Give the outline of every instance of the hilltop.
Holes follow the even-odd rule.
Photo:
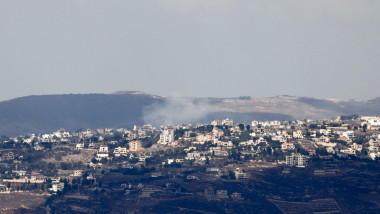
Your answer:
[[[24,134],[50,132],[62,128],[70,131],[74,131],[80,128],[117,128],[121,127],[130,128],[134,125],[140,125],[146,123],[151,123],[155,125],[164,125],[170,123],[188,123],[209,122],[213,120],[229,117],[238,122],[249,122],[253,120],[270,120],[319,119],[332,118],[342,115],[352,114],[367,115],[380,115],[380,97],[367,101],[350,101],[330,99],[320,99],[304,97],[284,96],[261,98],[242,97],[238,98],[167,98],[136,91],[121,91],[110,94],[73,94],[28,96],[0,102],[0,135],[13,136]]]
[[[145,94],[76,94],[30,96],[13,99],[8,101],[0,102],[0,134],[8,136],[33,133],[50,132],[62,128],[72,131],[81,128],[124,127],[130,127],[134,125],[143,123],[142,118],[143,107],[155,103],[159,103],[164,100],[158,97]]]

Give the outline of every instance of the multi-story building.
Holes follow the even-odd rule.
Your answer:
[[[286,156],[286,165],[291,166],[302,167],[306,167],[307,163],[307,156],[299,154],[299,153],[294,154],[294,153],[290,156]]]
[[[298,139],[302,139],[303,137],[302,131],[301,130],[297,130],[293,132],[293,138]]]
[[[129,142],[129,151],[136,152],[143,150],[142,146],[142,142],[140,141],[133,141]]]
[[[284,150],[291,150],[295,149],[295,145],[292,143],[288,143],[286,142],[281,144],[281,149]]]
[[[100,146],[99,151],[100,152],[108,152],[108,146],[103,144],[103,145]]]
[[[52,188],[49,189],[54,192],[61,191],[64,189],[64,183],[62,182],[60,182],[59,178],[55,179],[52,179]]]
[[[108,158],[108,146],[106,145],[101,145],[97,154],[97,157],[100,158]]]
[[[127,149],[122,147],[118,147],[114,149],[114,155],[117,157],[121,155],[126,155],[127,153]]]
[[[15,156],[13,152],[6,152],[8,153],[3,153],[1,157],[1,160],[4,161],[14,160]]]
[[[320,129],[319,132],[321,135],[325,135],[326,136],[331,135],[331,129]]]
[[[341,136],[346,137],[350,139],[352,139],[355,135],[354,136],[354,131],[345,131],[341,133]]]
[[[174,141],[174,129],[166,128],[162,131],[162,132],[160,136],[160,139],[158,143],[165,144],[167,144],[173,141]]]
[[[63,182],[60,182],[52,184],[52,186],[51,190],[55,192],[60,191],[62,191],[64,187],[64,183]]]
[[[243,171],[242,169],[238,168],[237,167],[234,173],[235,173],[235,178],[239,180],[240,179],[246,179],[248,178],[248,174]]]
[[[197,152],[190,152],[192,153],[187,153],[187,156],[184,158],[187,160],[192,160],[199,159],[201,157],[201,153]]]
[[[76,145],[76,149],[79,150],[83,149],[84,147],[84,143],[77,143]]]

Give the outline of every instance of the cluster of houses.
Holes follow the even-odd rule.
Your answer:
[[[248,157],[255,157],[259,158],[263,155],[274,157],[277,153],[282,153],[282,160],[276,160],[290,167],[306,167],[310,156],[316,155],[321,149],[332,155],[336,154],[341,156],[350,155],[365,157],[375,160],[380,158],[380,117],[367,116],[354,120],[343,121],[339,120],[312,121],[308,120],[286,121],[252,121],[251,125],[237,124],[231,119],[211,121],[211,129],[203,129],[210,124],[164,126],[157,129],[151,125],[135,126],[132,130],[124,129],[101,129],[80,131],[72,133],[62,129],[49,134],[21,136],[2,142],[4,145],[10,141],[32,145],[35,150],[45,150],[44,145],[58,143],[73,146],[73,150],[93,149],[94,157],[98,161],[120,157],[137,158],[139,163],[144,164],[148,157],[145,153],[146,149],[141,139],[151,137],[153,133],[159,133],[159,139],[154,145],[161,148],[178,148],[182,151],[180,155],[176,154],[165,154],[164,150],[159,150],[164,158],[161,164],[165,166],[176,164],[190,163],[195,166],[204,166],[210,161],[216,161],[230,158],[234,155],[240,160],[244,160]],[[10,174],[14,175],[12,179],[3,179],[3,182],[36,183],[42,183],[46,182],[47,177],[36,172],[28,172],[21,170],[13,170]],[[22,161],[22,156],[18,156],[16,151],[4,150],[0,156],[0,162]],[[229,195],[221,190],[212,193],[208,192],[209,198],[240,198],[239,193],[233,193]],[[249,174],[245,172],[243,168],[239,167],[232,171],[236,179],[249,179]],[[65,183],[53,178],[51,191],[56,192],[63,189]],[[223,171],[217,168],[209,167],[211,173]],[[83,175],[78,171],[73,171],[72,177]],[[95,167],[102,167],[102,163],[90,163]],[[186,179],[191,180],[198,180],[194,174]],[[148,189],[145,195],[149,195],[156,191]],[[119,144],[120,140],[126,141],[129,145]],[[181,135],[176,134],[176,130],[183,130]],[[109,140],[112,135],[121,138]],[[315,174],[322,174],[316,170]]]
[[[380,137],[375,135],[367,142],[363,143],[355,142],[356,134],[362,130],[357,127],[363,127],[365,124],[367,129],[377,131],[379,127],[379,117],[363,117],[355,123],[340,123],[340,126],[329,126],[330,123],[337,123],[342,121],[337,120],[325,121],[316,127],[309,128],[307,124],[312,124],[316,122],[311,120],[287,121],[251,121],[249,135],[251,139],[245,141],[241,141],[236,145],[231,141],[239,139],[239,135],[248,129],[244,126],[238,125],[234,125],[233,120],[228,118],[221,121],[217,120],[210,122],[214,127],[209,133],[199,132],[193,129],[203,125],[191,126],[192,125],[181,126],[161,127],[160,137],[157,143],[165,146],[180,147],[182,141],[191,142],[192,146],[185,148],[186,155],[182,158],[168,158],[163,164],[181,163],[186,160],[193,161],[195,165],[205,165],[206,161],[215,157],[229,157],[231,149],[238,147],[243,155],[255,155],[270,146],[268,139],[272,141],[280,142],[282,147],[278,148],[283,152],[295,153],[287,156],[285,162],[287,166],[306,167],[308,156],[306,155],[297,154],[297,145],[308,153],[308,155],[316,155],[316,148],[324,148],[328,153],[337,154],[356,155],[364,150],[368,150],[368,157],[375,159],[380,157],[380,152],[379,147]],[[140,152],[144,150],[141,141],[135,140],[130,138],[129,148],[118,147],[113,150],[114,157],[125,156],[130,156],[132,152]],[[158,130],[149,125],[139,127],[135,126],[132,132],[124,132],[136,137],[143,136]],[[107,145],[102,145],[97,154],[98,159],[110,157]],[[206,151],[198,151],[197,147],[204,144],[209,141],[213,146]],[[175,129],[182,128],[186,130],[182,136],[175,140]],[[229,134],[227,137],[225,132],[220,126],[229,126]],[[276,148],[271,148],[273,153]],[[344,141],[344,145],[338,143]]]
[[[234,192],[229,195],[227,190],[216,190],[216,191],[212,188],[206,188],[204,192],[204,195],[207,200],[215,200],[232,199],[239,200],[243,199],[241,193],[237,192]]]
[[[32,172],[31,174],[27,174],[27,171],[21,170],[12,170],[12,175],[13,173],[16,177],[17,178],[9,179],[3,179],[3,182],[18,183],[42,183],[46,182],[47,177],[41,174],[36,172]]]

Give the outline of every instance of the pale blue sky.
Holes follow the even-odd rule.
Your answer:
[[[250,0],[186,0],[128,1],[66,0],[58,1],[0,0],[0,69],[1,75],[0,100],[35,94],[88,93],[110,93],[117,90],[138,90],[164,96],[208,96],[227,97],[247,95],[258,97],[285,95],[338,98],[345,99],[353,98],[361,100],[380,96],[380,12],[380,0],[323,0],[319,1],[305,0],[292,1]]]

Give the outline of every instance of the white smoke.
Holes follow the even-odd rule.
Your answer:
[[[205,100],[196,100],[193,98],[169,98],[163,103],[156,103],[145,108],[144,109],[143,116],[144,122],[158,126],[162,125],[166,125],[185,124],[198,122],[203,118],[209,114],[211,110],[209,103]]]

